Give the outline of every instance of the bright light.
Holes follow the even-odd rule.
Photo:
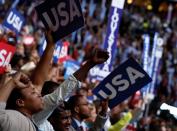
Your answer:
[[[177,107],[171,106],[165,103],[163,103],[160,108],[162,110],[169,110],[170,114],[172,114],[176,119],[177,117]]]
[[[128,5],[129,4],[132,4],[133,2],[133,0],[127,0]]]
[[[148,10],[152,10],[152,5],[148,4],[147,7]]]

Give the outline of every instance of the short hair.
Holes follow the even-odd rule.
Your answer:
[[[75,113],[74,109],[76,105],[77,105],[79,100],[81,100],[79,99],[85,97],[82,95],[74,95],[72,96],[71,96],[67,102],[68,102],[69,108],[73,114],[74,111]]]
[[[6,108],[6,109],[17,110],[18,106],[16,103],[17,98],[18,99],[21,99],[25,97],[23,96],[20,89],[14,88],[11,93],[7,101]]]
[[[61,113],[66,112],[64,111],[70,110],[68,103],[64,101],[64,102],[61,103],[53,112],[50,117],[50,118],[54,118],[52,117],[57,118],[61,116]]]
[[[42,94],[43,96],[51,93],[60,85],[58,83],[51,81],[46,81],[43,86],[41,94]]]
[[[77,96],[78,95],[82,95],[81,92],[82,91],[88,92],[88,89],[84,88],[78,88],[76,91]]]

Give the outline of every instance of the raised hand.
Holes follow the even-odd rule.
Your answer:
[[[105,100],[101,101],[100,106],[101,106],[101,110],[99,114],[102,116],[105,116],[106,115],[108,110],[108,106],[109,98],[108,98]]]
[[[12,91],[12,90],[16,88],[17,89],[23,89],[28,87],[29,85],[29,78],[24,74],[20,72],[16,73],[15,75],[11,76],[10,77],[11,77],[7,82],[2,84],[0,90],[1,94],[0,92],[0,102],[7,102],[7,100],[9,96]],[[10,76],[6,76],[8,77]]]
[[[26,88],[29,84],[30,80],[28,76],[21,72],[17,72],[19,73],[16,73],[12,79],[15,85],[15,88],[21,89]]]
[[[48,44],[54,44],[53,38],[52,35],[52,31],[50,30],[45,32],[47,43]]]
[[[93,49],[91,56],[91,58],[90,58],[94,65],[95,64],[101,64],[105,62],[105,60],[106,62],[109,57],[109,53],[108,52],[98,48],[94,48],[96,49]]]

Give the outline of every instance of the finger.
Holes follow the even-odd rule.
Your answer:
[[[21,74],[21,76],[20,81],[25,84],[28,84],[30,80],[28,76],[25,74]]]
[[[107,61],[108,57],[107,59],[105,58],[100,58],[98,59],[97,60],[97,61],[102,63],[103,62]]]
[[[28,87],[28,85],[27,84],[23,84],[22,82],[17,81],[15,82],[17,87],[18,88],[23,89]]]
[[[18,72],[14,74],[14,80],[20,80],[21,74],[21,72]]]

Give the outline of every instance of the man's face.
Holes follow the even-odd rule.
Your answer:
[[[36,113],[42,110],[44,106],[44,103],[40,93],[39,93],[31,82],[30,81],[28,88],[22,89],[21,92],[23,96],[24,106],[22,107],[28,110],[32,112],[30,113]]]
[[[77,106],[79,110],[78,112],[79,116],[83,119],[89,118],[91,114],[91,111],[89,107],[89,104],[86,97],[84,96],[82,97],[80,97],[79,102],[78,100]]]
[[[62,112],[59,118],[59,119],[58,123],[57,123],[60,130],[63,131],[69,131],[71,124],[71,114],[70,110],[65,110],[67,111]]]

